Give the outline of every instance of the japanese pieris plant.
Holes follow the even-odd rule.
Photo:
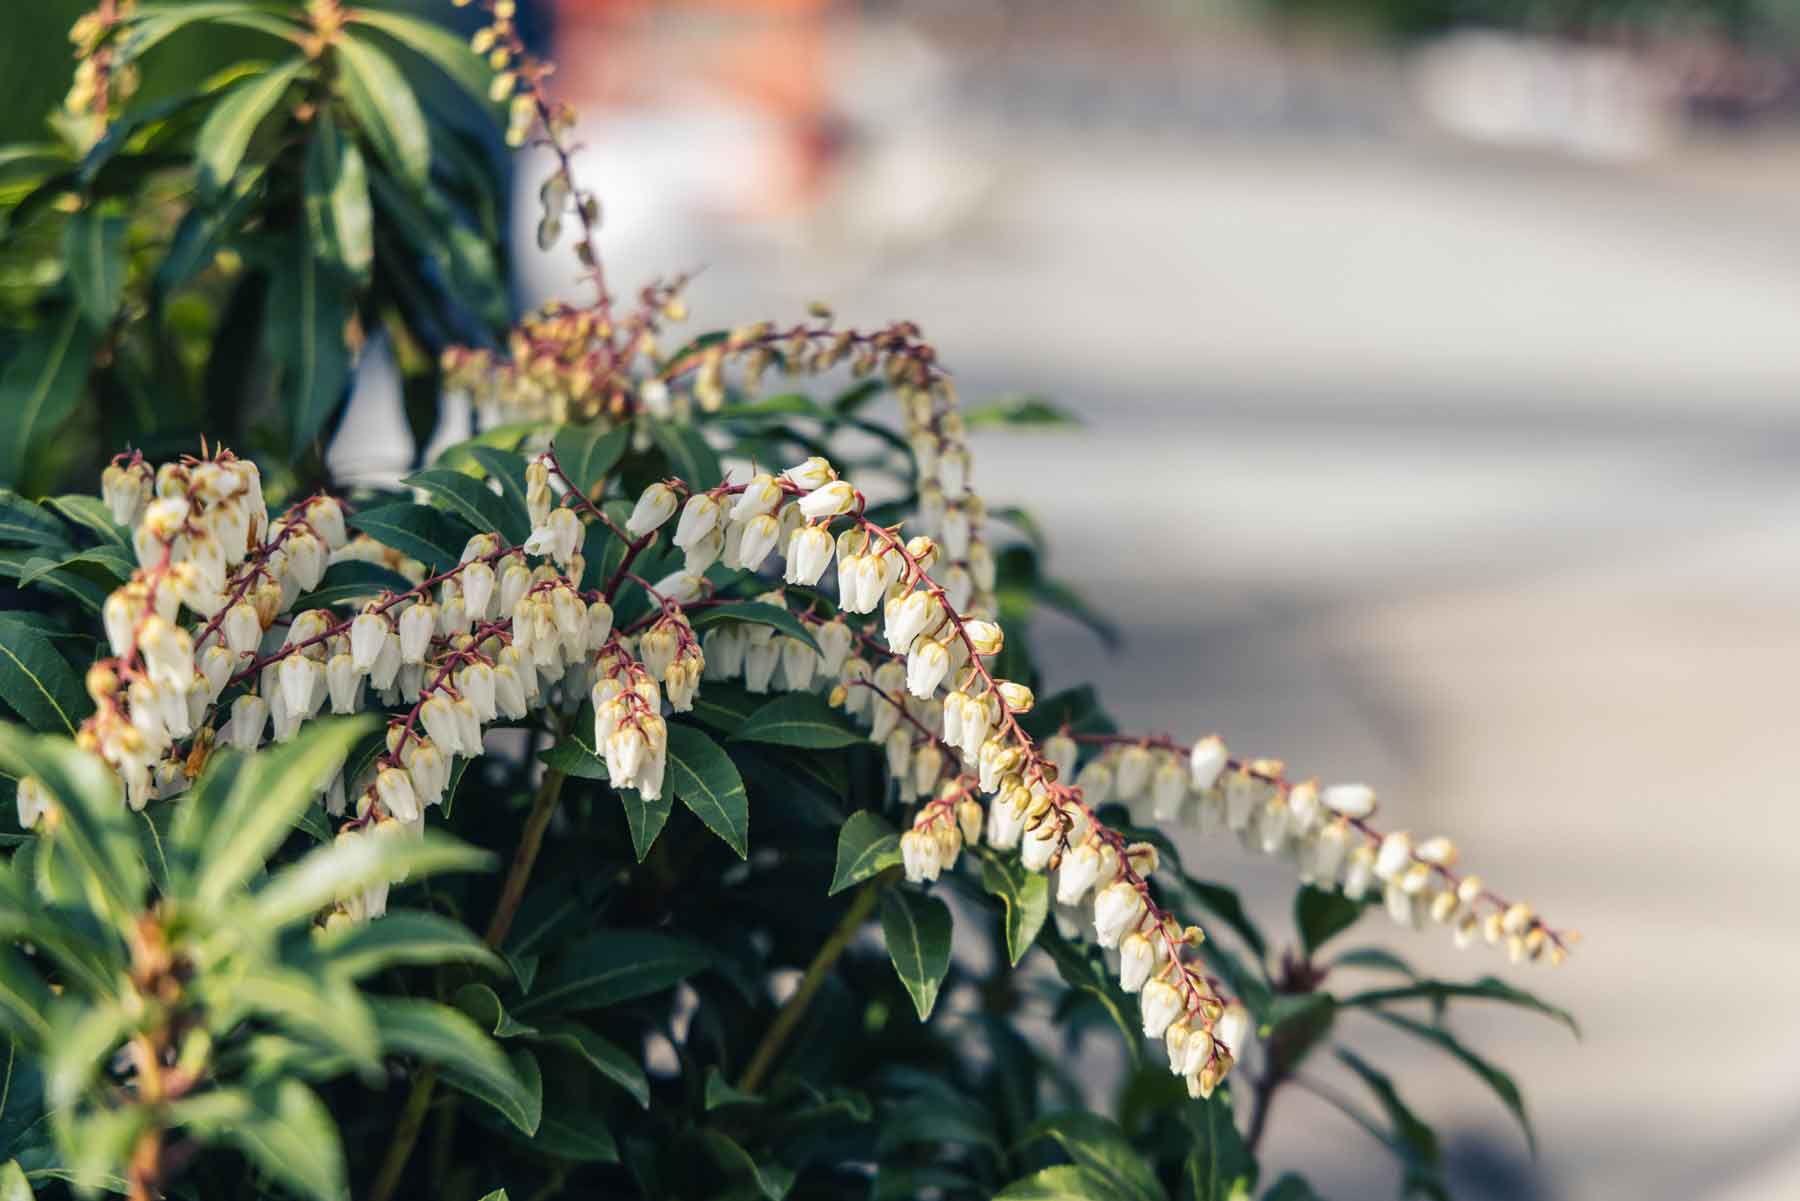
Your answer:
[[[1052,605],[1113,634],[1047,567],[1040,530],[978,493],[969,429],[1067,421],[1042,401],[961,408],[945,364],[914,325],[850,328],[827,311],[683,338],[683,277],[616,295],[601,269],[599,200],[573,174],[570,114],[503,0],[476,4],[462,35],[388,6],[110,3],[76,22],[77,76],[45,146],[9,150],[8,247],[55,260],[9,311],[6,397],[32,405],[7,432],[1,505],[0,760],[18,822],[0,878],[0,1019],[9,1048],[0,1105],[0,1191],[186,1197],[1090,1198],[1103,1201],[1331,1194],[1257,1158],[1277,1092],[1308,1087],[1344,1109],[1346,1152],[1371,1135],[1396,1157],[1402,1193],[1450,1194],[1438,1137],[1358,1039],[1381,1026],[1445,1051],[1531,1132],[1519,1088],[1456,1033],[1454,1014],[1476,1000],[1568,1015],[1495,975],[1444,981],[1348,936],[1371,913],[1496,951],[1507,966],[1562,962],[1575,937],[1464,869],[1454,843],[1384,823],[1373,789],[1234,754],[1218,734],[1121,731],[1090,687],[1060,687],[1028,645],[1033,612]],[[480,431],[386,489],[333,482],[324,453],[364,340],[377,329],[399,347],[417,426],[429,432],[439,395],[466,393]],[[574,245],[587,294],[512,318],[494,281],[501,143],[548,150],[538,241],[546,254]],[[1292,865],[1293,930],[1271,934],[1225,883],[1184,868],[1182,850],[1221,844]],[[160,55],[235,30],[258,48],[171,97],[133,91]],[[89,484],[55,491],[86,462]]]

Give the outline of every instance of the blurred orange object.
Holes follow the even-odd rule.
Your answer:
[[[814,207],[824,190],[843,141],[844,122],[836,110],[831,79],[833,0],[555,0],[555,58],[562,66],[557,85],[576,106],[604,120],[606,111],[677,109],[707,102],[740,108],[772,130],[766,145],[755,148],[760,166],[733,215],[759,217],[790,215]]]

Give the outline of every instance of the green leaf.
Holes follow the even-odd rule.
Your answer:
[[[727,1106],[742,1105],[759,1105],[764,1103],[765,1098],[738,1090],[727,1081],[717,1065],[712,1065],[707,1070],[704,1086],[704,1108],[708,1111]]]
[[[898,832],[884,819],[871,811],[860,810],[846,819],[838,838],[834,876],[827,895],[834,895],[901,862]]]
[[[347,519],[351,526],[421,562],[435,575],[457,565],[468,536],[446,514],[427,506],[405,500],[358,511]]]
[[[7,415],[0,425],[0,483],[18,482],[48,438],[52,437],[71,414],[84,391],[96,337],[76,306],[70,305],[57,312],[13,348],[0,377],[0,413]]]
[[[378,1067],[380,1048],[375,1022],[360,993],[346,980],[314,977],[298,970],[273,965],[244,971],[229,981],[209,980],[200,991],[216,1009],[240,1018],[257,1013],[289,1032],[341,1054],[358,1066],[371,1071]]]
[[[380,837],[348,839],[318,848],[273,877],[265,887],[251,897],[244,919],[250,925],[273,929],[307,917],[334,902],[339,897],[367,887],[373,883],[450,871],[471,871],[491,868],[495,859],[489,854],[431,830],[421,837]]]
[[[788,693],[766,704],[749,717],[734,737],[734,741],[751,741],[815,749],[828,749],[853,745],[866,741],[864,735],[851,727],[840,713],[833,709],[820,698],[810,693]]]
[[[1415,980],[1421,977],[1404,959],[1384,948],[1376,947],[1361,947],[1339,954],[1331,963],[1331,968],[1351,967],[1394,972]]]
[[[0,611],[0,703],[12,709],[36,731],[74,734],[93,706],[78,676],[45,634],[14,615]]]
[[[91,205],[71,215],[65,227],[63,249],[65,264],[77,304],[91,326],[104,331],[117,311],[123,294],[126,264],[125,245],[126,221],[122,216],[102,215]]]
[[[710,965],[712,955],[703,947],[687,940],[647,931],[599,931],[570,943],[530,996],[518,1006],[519,1013],[560,1012],[598,1009],[666,989]]]
[[[319,1097],[305,1085],[291,1079],[271,1082],[253,1089],[214,1088],[170,1106],[171,1123],[191,1128],[204,1139],[228,1142],[238,1147],[256,1166],[302,1194],[320,1201],[338,1201],[347,1194],[345,1163],[337,1125]]]
[[[650,1106],[649,1083],[639,1060],[600,1036],[584,1025],[570,1020],[553,1020],[541,1024],[535,1034],[527,1036],[534,1041],[552,1045],[574,1052],[607,1079],[627,1092],[644,1110]]]
[[[1079,427],[1082,423],[1079,418],[1042,397],[1033,395],[1017,395],[965,409],[962,415],[968,429],[999,427]]]
[[[1048,1116],[1034,1123],[1022,1136],[1022,1143],[1047,1138],[1055,1141],[1077,1166],[1085,1169],[1104,1182],[1104,1189],[1097,1196],[1115,1197],[1123,1201],[1166,1201],[1166,1193],[1145,1158],[1131,1145],[1115,1121],[1078,1109]]]
[[[1205,1101],[1185,1106],[1182,1115],[1195,1141],[1183,1169],[1183,1192],[1192,1201],[1242,1201],[1252,1195],[1258,1175],[1257,1162],[1236,1128],[1228,1095],[1221,1091]]]
[[[764,1201],[783,1201],[795,1182],[796,1173],[784,1165],[773,1162],[760,1162],[741,1145],[724,1133],[710,1128],[698,1131],[704,1145],[715,1161],[725,1172],[748,1183]]]
[[[10,1160],[0,1167],[0,1201],[34,1201],[34,1195],[24,1171],[16,1160]]]
[[[423,191],[428,181],[431,154],[428,129],[415,93],[394,61],[368,38],[352,32],[335,44],[344,96],[353,117],[384,160],[410,184]]]
[[[982,863],[982,882],[985,889],[1002,900],[1005,910],[1004,926],[1010,964],[1017,965],[1041,930],[1049,911],[1050,891],[1046,875],[1026,869],[1016,855],[999,853],[985,847],[977,847]]]
[[[1522,1094],[1509,1074],[1475,1053],[1442,1026],[1429,1025],[1405,1016],[1373,1009],[1375,1016],[1425,1041],[1433,1043],[1454,1056],[1484,1081],[1502,1101],[1520,1125],[1532,1154],[1536,1154],[1535,1134],[1526,1112]]]
[[[1429,980],[1403,987],[1364,991],[1340,999],[1340,1004],[1346,1007],[1371,1008],[1393,1002],[1420,999],[1428,1000],[1439,1006],[1452,999],[1486,999],[1530,1009],[1559,1021],[1579,1038],[1580,1032],[1577,1022],[1567,1010],[1552,1005],[1497,978],[1488,976],[1469,983],[1457,983]]]
[[[101,539],[104,544],[121,552],[131,552],[129,532],[114,519],[110,511],[98,497],[78,493],[45,498],[42,503],[70,522],[84,527]],[[0,510],[0,536],[4,536],[5,513]]]
[[[1362,901],[1351,899],[1336,891],[1326,891],[1307,885],[1297,891],[1295,899],[1295,920],[1305,954],[1309,959],[1332,937],[1350,928],[1362,916],[1365,906]]]
[[[742,858],[747,858],[748,800],[743,782],[731,760],[714,741],[696,727],[671,722],[667,728],[667,765],[672,789],[679,800]]]
[[[350,978],[359,978],[392,966],[461,963],[478,965],[497,973],[506,971],[503,963],[471,930],[442,916],[422,910],[390,909],[381,920],[356,924],[340,930],[328,930],[321,936],[315,936],[314,951],[328,970]]]
[[[32,559],[18,577],[18,587],[26,588],[53,574],[72,571],[105,587],[114,588],[126,582],[135,570],[135,563],[115,548],[101,546],[48,558]]]
[[[521,545],[531,533],[524,513],[515,513],[507,504],[505,499],[471,476],[446,468],[433,468],[406,477],[402,483],[424,490],[450,510],[466,520],[477,529],[497,533],[513,545]]]
[[[309,144],[305,180],[305,206],[309,233],[319,254],[353,278],[365,279],[373,259],[373,215],[365,163],[356,142],[340,135],[329,110],[320,114]]]
[[[375,597],[385,591],[399,593],[411,590],[414,585],[404,576],[381,565],[359,560],[344,560],[328,567],[318,587],[298,598],[292,608],[295,612],[354,603]]]
[[[698,429],[691,426],[681,426],[666,422],[656,422],[651,424],[651,432],[656,443],[669,459],[673,473],[695,490],[709,488],[721,482],[723,473],[717,456]]]
[[[542,1116],[541,1082],[534,1091],[519,1069],[470,1018],[448,1006],[424,1000],[372,997],[370,1001],[384,1048],[437,1065],[448,1083],[492,1106],[527,1136],[536,1131]]]
[[[202,192],[215,196],[224,189],[236,173],[256,129],[275,107],[288,88],[308,65],[306,57],[297,56],[282,64],[240,82],[215,103],[195,140],[195,161]]]
[[[342,769],[353,746],[377,727],[372,715],[312,722],[297,739],[249,755],[200,836],[205,841],[189,843],[191,823],[178,824],[177,841],[200,847],[201,873],[193,896],[204,909],[222,905],[258,873],[304,811],[316,803],[318,795]]]
[[[1287,1173],[1277,1180],[1263,1195],[1262,1201],[1321,1201],[1320,1197],[1303,1177],[1293,1173]]]
[[[565,425],[558,428],[554,436],[553,447],[556,458],[564,473],[584,495],[592,499],[596,487],[618,462],[625,452],[630,434],[629,426],[607,428],[597,423],[585,425]]]
[[[537,1028],[519,1022],[512,1017],[496,992],[484,984],[470,983],[462,986],[452,999],[456,1008],[470,1017],[495,1036],[501,1038],[528,1037],[537,1033]]]
[[[430,21],[403,13],[360,7],[347,13],[351,22],[366,25],[392,38],[410,51],[430,61],[479,102],[485,104],[492,73],[482,58],[474,53],[467,40]]]
[[[618,1146],[610,1131],[597,1115],[587,1112],[562,1112],[552,1109],[544,1115],[540,1128],[530,1142],[533,1148],[544,1155],[574,1163],[597,1163],[610,1164],[619,1162]]]
[[[695,630],[700,631],[725,623],[757,624],[770,627],[786,635],[800,640],[816,651],[819,647],[811,631],[787,609],[781,606],[759,602],[737,602],[704,609],[696,614],[691,623]]]
[[[62,819],[57,834],[58,845],[67,848],[89,875],[91,884],[111,902],[117,916],[139,911],[148,879],[138,853],[117,776],[96,756],[78,749],[68,738],[29,735],[17,727],[0,722],[0,767],[13,776],[37,776],[55,799]]]
[[[929,1018],[950,962],[952,920],[947,906],[936,897],[896,888],[885,893],[882,902],[881,922],[890,958],[922,1021]]]
[[[33,547],[63,544],[65,540],[64,532],[54,517],[41,506],[24,498],[10,488],[0,487],[0,542]]]
[[[292,449],[299,453],[311,442],[347,398],[352,362],[344,331],[353,309],[349,277],[328,261],[319,258],[306,237],[297,236],[285,242],[270,287],[266,312],[265,340],[269,355],[279,369],[279,396],[288,418]]]
[[[1339,1058],[1359,1076],[1375,1096],[1392,1124],[1384,1139],[1402,1162],[1404,1170],[1403,1193],[1420,1192],[1443,1201],[1449,1201],[1449,1194],[1442,1178],[1441,1152],[1435,1132],[1404,1103],[1389,1078],[1347,1048],[1338,1047]]]
[[[1079,947],[1063,937],[1051,922],[1040,931],[1037,943],[1051,956],[1063,981],[1073,989],[1086,993],[1095,998],[1124,1036],[1124,1047],[1134,1067],[1143,1061],[1143,1039],[1138,1018],[1138,1006],[1118,985],[1115,974],[1109,970],[1099,948]]]
[[[1127,1201],[1130,1195],[1119,1191],[1108,1178],[1085,1167],[1074,1165],[1059,1165],[1038,1171],[1009,1185],[994,1196],[994,1201]]]
[[[1334,1025],[1337,1009],[1335,998],[1328,993],[1281,994],[1275,997],[1266,1020],[1269,1055],[1278,1074],[1287,1075],[1296,1070],[1307,1055],[1329,1035]]]
[[[529,513],[527,505],[526,462],[520,454],[488,446],[476,444],[469,446],[467,453],[487,475],[488,479],[498,483],[509,511],[514,514],[517,527],[529,533]]]
[[[1197,903],[1231,928],[1251,950],[1260,964],[1267,954],[1265,939],[1249,917],[1235,891],[1224,886],[1186,876],[1180,883]]]

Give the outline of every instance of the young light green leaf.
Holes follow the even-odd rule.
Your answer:
[[[0,1201],[34,1201],[34,1194],[24,1171],[16,1159],[7,1161],[0,1169]]]
[[[1059,1165],[1040,1170],[1009,1185],[994,1196],[994,1201],[1128,1201],[1129,1195],[1118,1190],[1108,1178],[1086,1167],[1077,1165]]]
[[[583,1011],[602,1008],[666,989],[709,966],[713,957],[703,946],[680,938],[640,931],[604,930],[586,936],[568,945],[531,995],[517,1007],[521,1015]]]
[[[360,923],[327,933],[313,942],[313,951],[326,970],[354,980],[392,966],[455,963],[478,965],[498,974],[506,971],[503,962],[469,929],[444,917],[424,910],[390,909],[380,921]]]
[[[849,726],[843,716],[814,694],[796,692],[781,696],[766,704],[747,719],[734,736],[734,741],[751,741],[814,749],[828,749],[858,744],[866,740],[863,735]]]
[[[736,602],[703,609],[690,621],[695,630],[702,631],[716,625],[731,623],[754,624],[767,626],[805,643],[815,651],[819,649],[812,632],[785,607],[760,602]]]
[[[199,875],[193,896],[204,909],[221,905],[258,873],[298,819],[343,767],[353,746],[378,726],[373,715],[310,722],[299,738],[249,755],[213,816],[201,845]]]
[[[1536,1151],[1535,1134],[1526,1112],[1522,1094],[1509,1074],[1475,1053],[1447,1030],[1439,1026],[1429,1025],[1405,1016],[1377,1009],[1371,1011],[1379,1018],[1425,1041],[1433,1043],[1457,1058],[1488,1085],[1518,1121],[1533,1155]]]
[[[488,870],[495,861],[489,853],[429,830],[421,837],[369,837],[348,839],[318,848],[272,878],[268,884],[250,898],[243,920],[254,928],[275,929],[304,918],[334,902],[338,897],[366,888],[372,883],[450,871]]]
[[[860,810],[846,819],[838,838],[834,876],[827,895],[834,895],[901,862],[898,832],[887,821],[871,811]]]
[[[535,1090],[493,1040],[465,1015],[448,1006],[428,1001],[374,996],[370,1002],[383,1047],[390,1051],[415,1057],[438,1066],[448,1083],[490,1104],[527,1136],[536,1131],[542,1116],[541,1081]]]
[[[562,470],[582,493],[592,499],[597,485],[616,465],[625,452],[631,430],[626,425],[608,429],[596,423],[584,425],[566,425],[558,428],[554,437],[553,448]]]
[[[343,92],[351,114],[388,165],[416,188],[423,189],[427,182],[431,159],[428,129],[415,93],[393,60],[366,36],[353,31],[335,43]]]
[[[952,920],[947,906],[935,897],[902,889],[885,892],[882,902],[881,922],[890,957],[902,983],[911,997],[921,1021],[929,1018],[950,962]]]
[[[360,993],[346,980],[311,976],[293,968],[261,965],[234,976],[229,983],[208,980],[200,989],[217,1011],[245,1017],[256,1013],[292,1034],[340,1054],[364,1070],[373,1071],[379,1067],[380,1045],[374,1020]]]
[[[171,1124],[188,1127],[206,1139],[233,1143],[258,1167],[314,1201],[338,1201],[347,1194],[344,1157],[336,1123],[318,1096],[302,1083],[292,1079],[269,1082],[251,1089],[219,1088],[205,1090],[170,1107]]]
[[[18,482],[43,442],[54,434],[72,412],[85,387],[96,334],[83,320],[79,308],[71,304],[46,317],[42,324],[13,349],[0,377],[0,410],[7,418],[0,426],[0,483]]]
[[[220,100],[214,104],[195,141],[195,163],[202,189],[208,194],[217,194],[230,182],[243,159],[255,130],[276,106],[288,88],[308,65],[306,57],[296,57],[238,83]]]
[[[446,468],[433,468],[405,477],[401,483],[422,489],[477,529],[497,533],[514,545],[522,544],[530,534],[528,519],[523,512],[515,512],[502,497],[471,476]]]
[[[347,519],[351,526],[419,561],[434,573],[447,570],[458,563],[468,536],[448,515],[430,507],[406,501],[399,501],[358,511]]]
[[[35,730],[73,735],[84,718],[92,712],[93,705],[75,672],[44,633],[12,614],[0,612],[0,704],[9,707]]]
[[[351,22],[368,26],[390,37],[410,51],[430,61],[479,102],[485,103],[492,73],[482,58],[474,53],[466,39],[455,35],[436,23],[403,13],[359,6],[347,13]]]
[[[78,306],[90,325],[97,330],[104,330],[117,310],[123,293],[126,266],[125,243],[126,221],[122,216],[102,214],[91,205],[71,215],[64,229],[64,261]]]
[[[673,792],[678,799],[742,858],[747,858],[748,798],[742,779],[729,757],[711,738],[697,728],[679,723],[671,723],[667,728],[667,767]]]
[[[1010,964],[1017,965],[1031,945],[1044,924],[1048,913],[1050,893],[1047,877],[1043,873],[1028,871],[1015,855],[999,853],[981,846],[982,882],[985,889],[1002,900],[1005,910],[1004,926]]]
[[[118,778],[100,758],[79,749],[68,738],[31,735],[10,724],[0,722],[0,769],[13,776],[36,776],[55,799],[61,819],[57,838],[89,875],[91,886],[108,899],[118,916],[139,911],[148,879],[137,851],[135,835],[127,819]]]

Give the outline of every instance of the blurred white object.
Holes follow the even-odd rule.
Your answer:
[[[1489,32],[1466,32],[1436,41],[1416,53],[1412,66],[1413,88],[1425,113],[1444,130],[1475,141],[1560,152],[1583,158],[1618,160],[1645,158],[1662,150],[1674,140],[1680,118],[1676,99],[1653,63],[1616,48],[1580,45],[1544,38]]]

